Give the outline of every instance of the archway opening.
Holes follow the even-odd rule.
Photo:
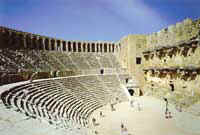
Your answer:
[[[135,91],[132,89],[128,89],[129,94],[132,96],[134,95]]]
[[[76,42],[73,42],[73,52],[76,52],[77,48],[76,50]]]
[[[92,43],[92,52],[95,52],[95,43]]]
[[[87,47],[87,51],[90,52],[90,44],[88,42]]]
[[[78,42],[78,52],[81,52],[81,44],[82,43]]]
[[[63,51],[66,51],[66,42],[64,41],[62,42],[63,46],[61,47],[63,47]]]
[[[68,51],[71,52],[72,50],[71,46],[71,42],[69,40],[68,45]]]
[[[104,52],[107,52],[107,44],[105,42],[104,47]]]

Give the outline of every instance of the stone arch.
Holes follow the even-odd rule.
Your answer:
[[[109,48],[109,52],[111,52],[111,44],[110,43],[108,44]]]
[[[72,50],[71,42],[69,40],[68,42],[68,51],[71,52]]]
[[[62,50],[65,51],[66,51],[66,41],[62,41]]]
[[[100,43],[100,52],[103,52],[103,45],[104,44]]]
[[[97,49],[96,52],[99,52],[99,43],[96,44]]]
[[[77,50],[76,46],[76,42],[74,40],[73,45],[73,52],[76,52]]]
[[[87,46],[87,52],[90,52],[90,43],[88,43]]]
[[[86,43],[83,43],[83,52],[86,52]]]
[[[107,43],[104,43],[104,52],[107,52]]]
[[[78,42],[78,52],[81,52],[81,42]]]
[[[92,52],[95,52],[95,43],[90,44],[92,45]]]
[[[55,39],[51,39],[51,50],[55,50],[55,41],[56,43]]]
[[[50,47],[49,40],[51,39],[45,38],[45,50],[50,50],[49,45]]]
[[[115,44],[113,42],[112,47],[112,52],[116,51],[115,50]]]
[[[59,40],[57,40],[57,51],[61,51],[62,50],[61,45],[61,41]]]
[[[43,50],[43,39],[40,37],[38,40],[38,48],[39,50]]]

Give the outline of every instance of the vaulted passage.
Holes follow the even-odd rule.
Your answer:
[[[104,47],[104,52],[107,52],[107,44],[105,42]]]
[[[45,50],[49,50],[49,39],[46,38],[45,41]]]
[[[81,52],[81,44],[82,43],[78,42],[78,52]]]
[[[66,41],[62,41],[63,45],[63,51],[64,51],[68,50],[66,48]]]
[[[54,51],[55,49],[55,40],[53,38],[51,41],[51,50]]]
[[[68,51],[71,52],[72,51],[71,42],[69,40],[68,45]]]
[[[83,43],[83,52],[86,52],[86,43]]]
[[[88,43],[87,46],[87,51],[90,52],[90,43]]]
[[[95,52],[95,45],[96,44],[92,43],[92,52]]]
[[[73,42],[73,52],[76,52],[77,51],[76,42]]]

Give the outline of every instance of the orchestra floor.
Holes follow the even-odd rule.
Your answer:
[[[138,97],[136,100],[134,107],[131,107],[129,102],[125,102],[115,105],[115,109],[117,110],[112,112],[110,106],[106,106],[97,111],[93,114],[93,117],[97,119],[98,126],[94,126],[93,130],[98,132],[99,135],[120,135],[121,130],[120,126],[122,122],[128,130],[128,134],[133,135],[200,135],[200,118],[195,117],[195,118],[191,115],[184,112],[177,112],[172,105],[169,105],[169,110],[172,114],[172,118],[170,119],[166,119],[165,116],[165,102],[155,98],[143,96],[144,97]],[[101,110],[105,116],[106,117],[102,117],[98,114]],[[140,104],[140,108],[138,108],[138,103]],[[142,109],[140,110],[137,109]]]

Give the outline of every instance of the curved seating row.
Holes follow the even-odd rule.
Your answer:
[[[65,69],[74,70],[86,70],[90,69],[111,68],[121,68],[121,67],[117,59],[114,54],[110,53],[65,53],[50,51],[27,50],[16,50],[2,49],[4,50],[0,50],[0,60],[1,64],[0,67],[0,71],[11,71],[26,70],[35,71],[36,69],[40,71],[46,71],[44,72],[55,70],[67,70]]]
[[[6,91],[1,94],[1,99],[7,108],[13,108],[14,110],[25,114],[26,116],[38,119],[46,120],[51,124],[62,127],[67,127],[71,124],[75,124],[81,127],[88,127],[89,125],[90,117],[93,112],[99,108],[111,102],[112,99],[116,97],[123,101],[128,99],[120,88],[120,79],[118,82],[114,82],[118,79],[116,75],[90,75],[88,76],[79,76],[63,78],[59,78],[48,80],[42,80],[17,86]],[[104,85],[109,84],[110,85]]]

